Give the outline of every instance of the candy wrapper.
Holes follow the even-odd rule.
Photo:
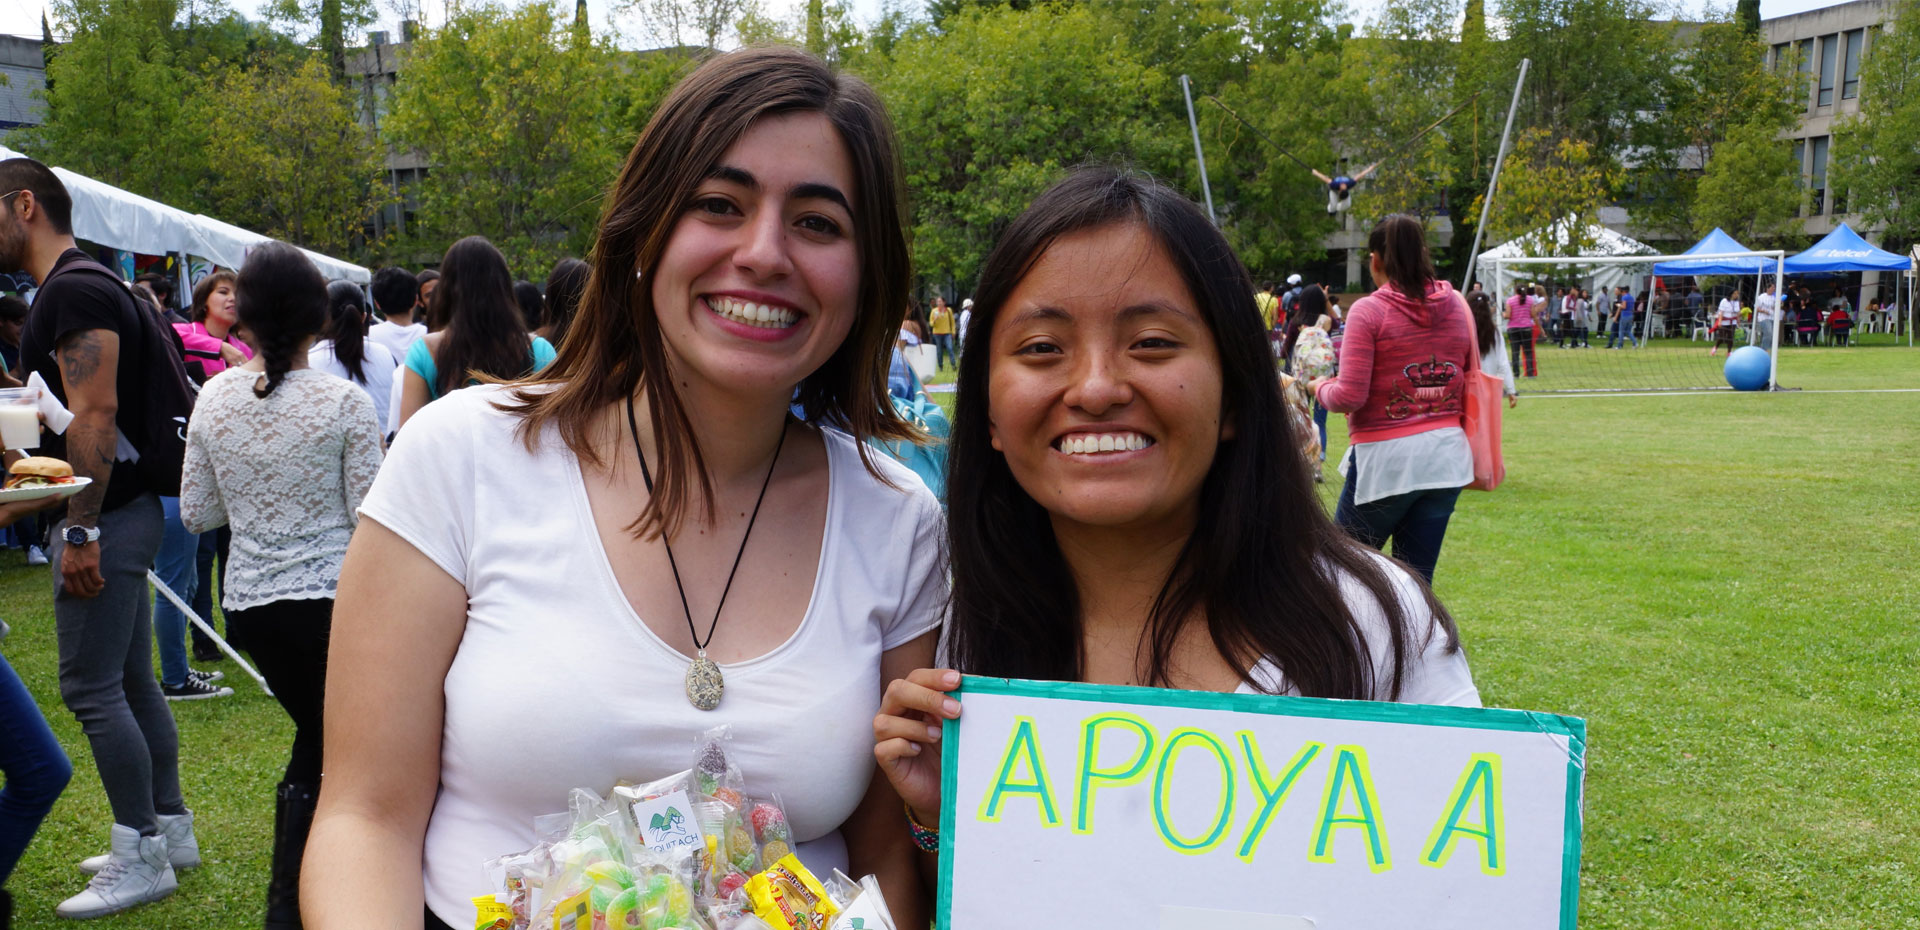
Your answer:
[[[705,732],[696,753],[692,773],[694,791],[699,795],[726,803],[737,810],[745,804],[745,780],[741,771],[732,760],[730,750],[732,739],[730,727],[724,725]]]
[[[825,883],[829,895],[840,907],[840,912],[833,920],[830,930],[897,930],[880,889],[877,877],[870,875],[857,882],[836,870]]]
[[[827,893],[825,887],[794,856],[789,855],[776,862],[764,871],[751,877],[744,888],[753,914],[775,930],[828,930],[832,919],[841,910]]]
[[[623,807],[642,844],[657,850],[683,850],[695,856],[704,855],[706,833],[702,828],[694,802],[692,770],[688,770],[646,785],[614,788],[615,801]]]

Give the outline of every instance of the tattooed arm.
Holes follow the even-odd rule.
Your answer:
[[[74,331],[62,339],[56,354],[73,419],[65,435],[68,456],[75,475],[90,478],[92,483],[68,501],[68,524],[90,528],[96,526],[116,455],[117,372],[120,347],[118,333],[104,328]],[[99,569],[101,541],[78,547],[67,546],[61,564],[64,587],[69,596],[95,597],[105,585]]]

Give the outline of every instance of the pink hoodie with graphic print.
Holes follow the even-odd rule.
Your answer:
[[[1337,378],[1321,385],[1316,396],[1324,408],[1349,414],[1349,431],[1353,443],[1379,442],[1441,428],[1463,426],[1465,373],[1480,368],[1480,357],[1469,308],[1446,281],[1433,281],[1424,300],[1415,301],[1388,285],[1357,301],[1348,313]]]

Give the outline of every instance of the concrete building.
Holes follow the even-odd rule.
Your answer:
[[[403,22],[402,42],[391,42],[389,33],[382,31],[370,32],[367,46],[347,52],[346,79],[360,101],[359,121],[377,145],[381,145],[379,134],[387,113],[392,92],[408,53],[417,28],[413,21]],[[419,181],[429,169],[425,159],[417,152],[388,150],[384,157],[385,178],[394,201],[370,218],[368,232],[377,239],[390,233],[403,237],[412,224],[417,203],[415,192]]]
[[[1799,125],[1788,135],[1811,197],[1804,210],[1806,234],[1823,236],[1845,221],[1870,240],[1879,238],[1848,213],[1845,192],[1831,188],[1828,181],[1834,127],[1840,120],[1859,111],[1860,70],[1864,57],[1870,53],[1876,36],[1895,10],[1891,0],[1858,0],[1794,15],[1763,20],[1762,36],[1770,46],[1769,61],[1774,68],[1796,68],[1804,80],[1805,97]]]
[[[46,72],[42,40],[10,35],[0,35],[0,133],[16,128],[41,125],[45,117],[45,102],[36,96],[46,87]]]

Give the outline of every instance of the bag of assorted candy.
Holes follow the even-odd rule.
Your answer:
[[[749,797],[744,777],[729,751],[730,729],[722,727],[704,733],[690,769],[650,783],[615,787],[611,799],[581,788],[570,797],[570,813],[537,820],[538,845],[528,851],[488,861],[486,869],[497,894],[476,897],[476,930],[894,930],[883,898],[873,877],[856,882],[837,872],[822,883],[795,857],[793,832],[779,799]]]

